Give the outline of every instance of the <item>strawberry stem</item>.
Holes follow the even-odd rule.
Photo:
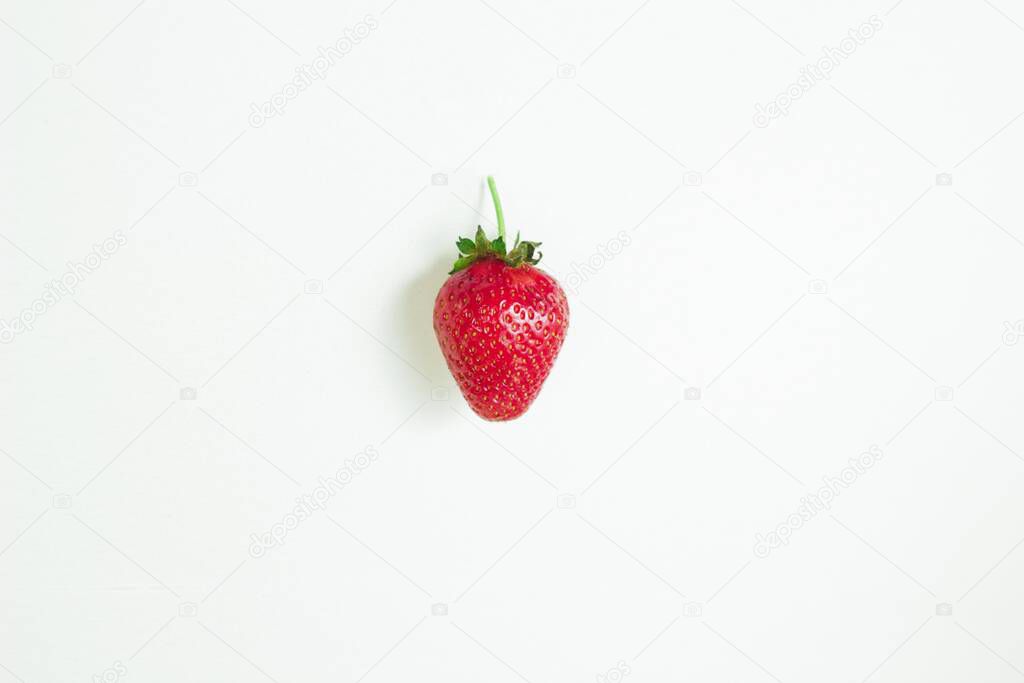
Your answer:
[[[488,176],[487,179],[488,186],[493,200],[497,216],[499,237],[504,242],[505,234],[505,224],[502,207],[496,186],[495,180],[493,176]]]
[[[537,250],[541,242],[521,241],[518,232],[514,243],[510,246],[505,243],[506,227],[501,203],[493,176],[487,176],[487,182],[494,203],[497,216],[499,237],[494,240],[489,240],[481,226],[478,226],[473,239],[462,237],[456,241],[459,255],[452,268],[450,275],[463,270],[479,260],[486,259],[499,259],[512,268],[526,265],[535,266],[543,255]]]

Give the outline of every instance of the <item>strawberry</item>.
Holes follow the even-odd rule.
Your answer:
[[[566,296],[555,279],[535,266],[541,258],[537,242],[520,241],[518,234],[511,250],[506,250],[504,216],[493,177],[488,176],[488,183],[498,218],[498,239],[489,240],[479,225],[474,239],[462,238],[456,242],[460,254],[436,298],[433,313],[433,327],[448,366],[467,402],[478,415],[487,420],[504,421],[519,417],[529,408],[551,370],[568,328],[569,311]]]

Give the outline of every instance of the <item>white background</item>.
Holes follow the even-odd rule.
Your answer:
[[[475,0],[360,2],[6,0],[0,3],[0,317],[9,323],[106,238],[121,232],[128,241],[0,348],[0,681],[530,681],[748,681],[1024,681],[1024,386],[1024,210],[1022,204],[1024,5],[1014,0],[863,2],[620,2]],[[482,177],[497,175],[511,229],[544,243],[544,267],[570,288],[571,328],[554,372],[528,415],[509,425],[480,422],[456,392],[430,328],[432,301],[455,254],[454,239],[494,220]],[[251,539],[281,522],[301,497],[370,445],[381,456],[263,557],[250,556]],[[327,72],[260,127],[250,126],[250,104],[263,102],[369,14],[376,28]],[[755,536],[785,524],[807,496],[874,445],[883,456],[765,558],[754,554]],[[764,128],[752,115],[874,14],[883,26]]]

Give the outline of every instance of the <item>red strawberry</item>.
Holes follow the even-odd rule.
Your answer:
[[[477,414],[488,420],[502,421],[516,418],[528,409],[549,374],[567,332],[569,311],[566,296],[555,279],[534,266],[540,260],[539,243],[516,240],[511,250],[506,251],[504,218],[493,177],[487,178],[497,214],[499,237],[491,242],[479,226],[474,240],[462,237],[457,243],[460,255],[435,300],[433,326],[446,361],[466,400]]]

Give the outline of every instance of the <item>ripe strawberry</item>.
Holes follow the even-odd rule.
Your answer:
[[[476,413],[485,419],[499,421],[514,419],[525,412],[536,397],[553,364],[563,342],[568,326],[569,311],[566,296],[555,279],[534,266],[540,260],[539,243],[516,240],[511,250],[506,252],[504,217],[493,177],[487,177],[498,220],[499,237],[491,242],[479,226],[474,241],[464,237],[456,241],[460,255],[435,300],[433,326],[448,366],[465,398]]]

